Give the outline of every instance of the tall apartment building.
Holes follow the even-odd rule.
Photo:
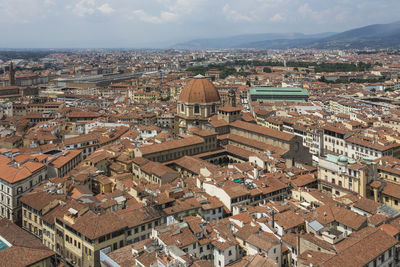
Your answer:
[[[399,144],[393,141],[388,141],[383,139],[370,137],[366,136],[361,133],[356,133],[344,128],[338,127],[331,125],[324,125],[323,142],[323,148],[324,154],[329,154],[342,155],[354,159],[368,158],[375,159],[385,156],[392,156],[397,155],[400,148]]]
[[[58,205],[60,201],[53,195],[49,194],[45,192],[33,192],[27,194],[23,196],[20,200],[22,204],[22,228],[26,230],[36,236],[37,238],[42,239],[43,235],[43,216],[45,215]],[[47,246],[50,248],[55,249],[50,246]]]
[[[8,219],[18,224],[21,223],[21,210],[22,206],[19,198],[25,193],[30,191],[39,184],[46,178],[47,168],[44,164],[35,161],[25,160],[21,162],[17,162],[12,159],[12,156],[8,157],[0,154],[0,170],[1,168],[0,177],[0,216]]]
[[[109,251],[115,250],[125,245],[125,232],[126,224],[114,213],[107,213],[102,215],[98,215],[91,211],[79,211],[71,208],[61,217],[57,217],[55,222],[56,234],[56,251],[70,264],[74,266],[83,266],[92,267],[101,265],[99,256],[100,250]]]
[[[377,179],[377,166],[376,162],[368,160],[355,161],[344,156],[335,156],[330,154],[325,157],[320,157],[318,167],[318,189],[336,196],[342,196],[351,193],[355,193],[365,197],[369,196],[368,195],[367,185]]]

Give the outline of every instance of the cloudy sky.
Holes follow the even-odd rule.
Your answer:
[[[291,32],[315,33],[332,31],[337,32],[374,23],[388,23],[399,20],[400,0],[234,0],[0,0],[0,48],[53,47],[113,47],[117,48],[144,47],[164,47],[179,42],[196,38],[227,36],[249,33]]]

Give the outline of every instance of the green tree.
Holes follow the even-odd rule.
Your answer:
[[[263,70],[264,73],[271,73],[272,72],[271,68],[267,67],[264,67]]]
[[[326,78],[327,77],[323,76],[318,79],[320,82],[327,82]]]

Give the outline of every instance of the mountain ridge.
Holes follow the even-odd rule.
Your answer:
[[[375,49],[390,48],[400,48],[400,21],[386,24],[374,24],[352,29],[338,33],[329,32],[317,34],[289,33],[244,34],[227,37],[201,39],[197,39],[177,44],[173,48],[194,49],[199,49],[246,48],[271,49],[305,48],[326,49],[356,49],[371,48]]]
[[[244,34],[225,37],[214,38],[210,38],[194,39],[186,42],[175,44],[173,48],[228,48],[240,47],[243,43],[243,45],[249,43],[249,38],[253,42],[257,42],[269,40],[283,39],[287,39],[289,40],[293,39],[306,38],[317,38],[326,37],[336,33],[330,32],[314,34],[307,34],[299,33],[293,32],[295,33],[272,33],[250,34]]]

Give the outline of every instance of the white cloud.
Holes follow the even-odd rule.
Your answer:
[[[50,5],[54,5],[54,3],[55,5],[54,0],[44,0],[44,4],[48,6]]]
[[[107,3],[102,3],[104,4],[98,3],[102,0],[78,0],[75,4],[71,6],[67,6],[68,9],[71,9],[74,14],[80,17],[84,17],[88,15],[98,14],[100,13],[106,15],[108,15],[115,12],[115,10]],[[53,1],[51,0],[45,0],[48,1]]]
[[[162,22],[161,18],[147,14],[144,10],[140,9],[141,10],[134,10],[133,13],[135,15],[142,21],[145,22],[158,24],[162,23]]]
[[[91,15],[95,13],[96,7],[95,9],[96,0],[80,0],[72,7],[72,11],[73,11],[75,15],[82,17],[86,16],[87,15]]]
[[[229,4],[225,4],[222,10],[223,13],[228,20],[235,21],[235,22],[242,21],[252,22],[254,19],[254,18],[241,14],[237,11],[231,8]]]
[[[325,24],[337,19],[333,13],[331,8],[323,9],[317,10],[319,11],[314,11],[309,5],[308,3],[305,3],[298,8],[298,12],[302,15],[303,18],[309,18],[315,22],[319,24]]]
[[[335,15],[335,17],[336,21],[341,22],[342,22],[346,21],[347,17],[347,14],[344,12],[342,12]]]
[[[309,15],[313,13],[313,12],[308,3],[306,3],[304,4],[299,7],[298,11],[303,17],[307,17]]]
[[[285,19],[281,14],[277,13],[275,15],[270,18],[269,17],[269,21],[274,22],[280,22],[285,20]]]
[[[144,22],[150,23],[159,24],[178,21],[184,17],[191,16],[194,10],[200,6],[205,0],[157,0],[158,4],[162,6],[158,16],[152,15],[148,13],[142,9],[133,10],[133,14],[137,16],[138,19]]]
[[[160,18],[162,22],[168,22],[176,20],[179,16],[178,14],[172,12],[166,11],[162,11],[161,14]]]
[[[106,14],[110,14],[114,12],[115,10],[107,3],[106,3],[102,5],[97,8],[101,13]]]
[[[44,7],[45,3],[41,0],[0,0],[0,22],[8,24],[26,24],[36,20],[46,18],[46,15]]]

